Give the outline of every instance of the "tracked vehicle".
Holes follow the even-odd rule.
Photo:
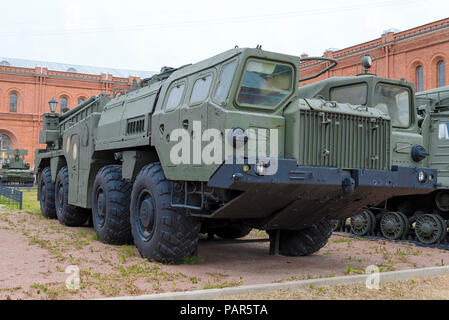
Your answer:
[[[361,212],[350,219],[350,230],[353,235],[361,236],[382,237],[389,240],[410,240],[425,244],[435,244],[447,242],[447,221],[449,217],[449,148],[449,137],[447,133],[447,126],[449,122],[449,88],[442,88],[420,93],[415,96],[414,91],[414,85],[403,80],[383,79],[367,72],[363,74],[353,77],[332,78],[322,82],[300,89],[305,96],[317,96],[340,102],[359,103],[367,108],[375,108],[391,116],[393,125],[392,144],[392,163],[414,166],[424,166],[438,169],[438,189],[427,194],[390,197],[387,201],[365,208]],[[335,230],[345,231],[346,219],[337,223]],[[424,180],[430,177],[421,176]]]
[[[7,150],[7,157],[4,161],[2,165],[1,180],[1,185],[10,186],[33,186],[35,181],[34,172],[30,168],[29,163],[26,163],[24,157],[28,154],[28,150],[22,150],[17,149],[13,150]]]
[[[390,117],[377,109],[368,109],[357,104],[332,102],[321,97],[304,99],[298,89],[301,58],[257,49],[236,48],[204,61],[177,69],[163,68],[162,73],[142,81],[140,85],[119,97],[95,96],[64,114],[44,114],[44,127],[40,134],[40,143],[48,144],[46,149],[37,150],[35,167],[39,178],[38,196],[43,215],[58,218],[64,225],[84,224],[91,208],[94,228],[100,240],[114,244],[134,242],[143,257],[165,263],[178,262],[197,253],[198,233],[214,233],[225,238],[243,237],[253,228],[267,230],[270,236],[272,253],[295,256],[312,254],[325,245],[332,232],[330,220],[350,217],[366,206],[377,204],[394,195],[421,194],[434,190],[437,176],[436,170],[418,166],[410,161],[403,163],[392,158],[392,140],[395,136]],[[421,136],[411,134],[412,138],[421,143]]]

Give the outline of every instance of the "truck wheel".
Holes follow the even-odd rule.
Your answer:
[[[69,178],[68,171],[67,167],[63,167],[59,172],[56,181],[55,200],[56,213],[57,217],[61,224],[72,227],[83,226],[81,225],[85,224],[89,216],[88,214],[88,210],[68,204]]]
[[[333,224],[329,221],[322,221],[309,227],[298,231],[288,230],[282,230],[280,236],[280,240],[279,253],[286,256],[305,256],[310,255],[318,251],[326,245],[333,231]]]
[[[106,166],[99,170],[94,182],[92,198],[92,208],[93,226],[100,241],[110,244],[119,245],[132,243],[129,208],[131,189],[131,184],[122,178],[121,166],[115,165]]]
[[[246,236],[251,232],[252,228],[240,224],[236,224],[227,227],[214,229],[212,231],[219,237],[223,239],[237,239],[242,238]]]
[[[44,168],[39,177],[39,181],[38,185],[39,191],[39,196],[40,206],[41,212],[44,217],[52,219],[56,218],[55,197],[55,185],[51,181],[51,172],[50,167]]]
[[[135,180],[132,191],[131,200],[131,223],[134,242],[143,258],[163,263],[177,263],[181,262],[186,258],[194,256],[197,251],[198,240],[200,228],[200,223],[198,219],[186,216],[182,211],[171,206],[171,183],[166,178],[161,167],[160,163],[153,163],[143,168]]]

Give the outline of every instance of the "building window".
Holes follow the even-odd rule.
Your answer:
[[[445,78],[445,64],[444,60],[442,60],[437,63],[437,87],[441,87],[446,85]]]
[[[61,114],[65,108],[67,108],[68,103],[68,99],[65,97],[61,97],[60,100],[60,106]]]
[[[12,144],[11,140],[9,136],[5,134],[0,134],[0,150],[3,152],[12,148]]]
[[[11,140],[9,136],[5,134],[0,134],[0,159],[2,164],[7,157],[7,150],[13,149],[12,148],[12,144]]]
[[[418,66],[416,69],[416,91],[419,92],[424,90],[423,77],[423,68],[422,66]]]
[[[13,113],[17,112],[17,108],[18,96],[16,93],[12,93],[11,95],[10,93],[10,112],[14,112]]]
[[[79,104],[83,103],[86,99],[83,97],[82,97],[78,99],[78,104]]]

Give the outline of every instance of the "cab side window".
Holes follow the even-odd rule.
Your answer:
[[[184,93],[186,84],[183,82],[173,86],[170,90],[170,91],[166,104],[166,111],[168,111],[176,109],[181,103]]]
[[[213,78],[211,74],[209,74],[197,79],[194,85],[190,99],[190,104],[199,103],[203,101],[208,97]]]
[[[218,86],[215,95],[216,100],[221,103],[225,101],[228,96],[229,92],[232,82],[237,65],[237,61],[233,61],[229,63],[224,65],[222,69]]]

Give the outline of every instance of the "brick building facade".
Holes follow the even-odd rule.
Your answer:
[[[100,93],[112,94],[114,89],[127,89],[132,85],[134,78],[147,77],[153,73],[102,68],[69,65],[16,59],[0,58],[0,158],[5,157],[5,150],[18,148],[28,150],[27,162],[34,166],[34,150],[39,147],[38,140],[39,132],[42,127],[42,114],[49,112],[49,106],[48,101],[54,98],[59,102],[58,108],[66,106],[70,109],[83,100]]]
[[[327,56],[338,60],[340,65],[316,79],[300,84],[303,85],[321,80],[329,77],[344,76],[353,76],[364,71],[360,64],[364,54],[370,54],[373,59],[373,67],[371,72],[383,77],[397,79],[403,78],[415,84],[416,91],[426,90],[449,84],[447,77],[449,70],[449,18],[400,32],[387,31],[377,39],[340,50],[326,51],[323,56]],[[309,76],[324,68],[324,64],[305,62],[301,71],[301,79]]]

